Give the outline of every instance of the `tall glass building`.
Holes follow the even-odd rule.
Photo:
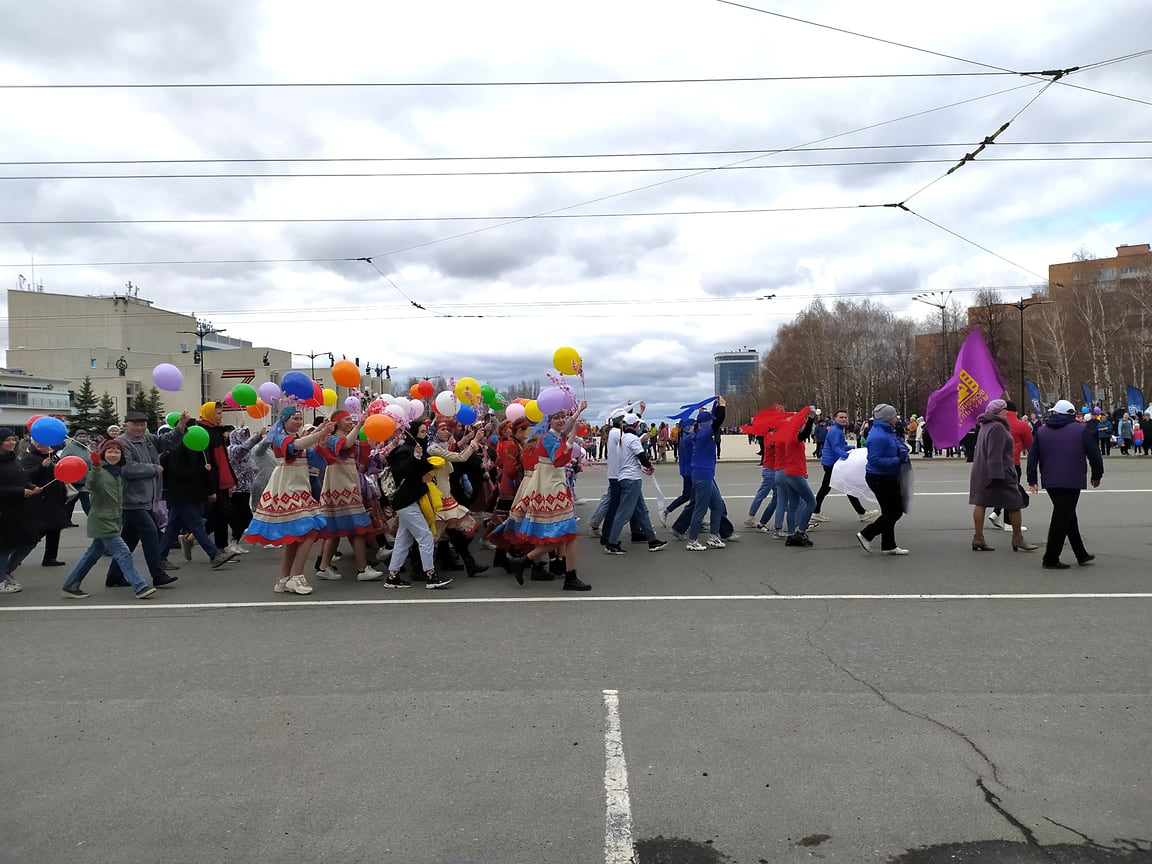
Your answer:
[[[740,392],[747,389],[759,366],[759,355],[757,350],[744,348],[739,350],[714,353],[714,370],[715,392],[718,396],[732,392]]]

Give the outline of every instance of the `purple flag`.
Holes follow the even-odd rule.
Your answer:
[[[1004,387],[988,348],[979,330],[972,330],[959,351],[953,377],[941,388],[930,395],[926,412],[925,424],[936,448],[948,448],[956,446],[967,432],[975,426],[976,420],[991,400],[1001,397]]]

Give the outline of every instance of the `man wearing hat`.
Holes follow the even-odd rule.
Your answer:
[[[1104,474],[1103,459],[1091,429],[1077,422],[1074,405],[1068,400],[1060,400],[1051,408],[1047,423],[1036,431],[1027,461],[1027,478],[1030,492],[1037,493],[1038,474],[1052,503],[1052,513],[1042,565],[1045,569],[1067,569],[1071,566],[1061,561],[1060,556],[1066,538],[1080,566],[1088,565],[1095,557],[1086,550],[1078,528],[1076,509],[1080,493],[1088,484],[1087,466],[1091,466],[1091,486],[1097,489]]]
[[[160,533],[152,510],[162,498],[162,489],[160,452],[179,445],[185,433],[189,417],[187,412],[182,413],[175,429],[158,437],[147,431],[147,414],[139,411],[129,411],[125,418],[125,431],[116,439],[120,442],[124,458],[123,526],[122,537],[130,550],[134,550],[138,543],[142,548],[149,573],[155,586],[161,587],[175,581],[175,577],[167,575],[164,571],[178,569],[177,565],[164,565],[160,548]],[[106,587],[123,587],[129,584],[117,563],[113,560],[106,578]]]

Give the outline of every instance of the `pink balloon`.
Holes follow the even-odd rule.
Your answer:
[[[506,418],[509,420],[515,421],[524,418],[526,413],[524,406],[516,403],[513,403],[508,405],[505,410]]]
[[[418,400],[413,400],[410,405],[408,417],[410,421],[415,421],[421,418],[425,412],[425,406],[423,402]]]
[[[344,405],[346,409],[350,414],[359,415],[361,408],[361,404],[359,398],[355,396],[350,396],[345,399]]]
[[[240,405],[236,402],[231,393],[228,393],[223,400],[224,405],[232,409],[239,409]]]

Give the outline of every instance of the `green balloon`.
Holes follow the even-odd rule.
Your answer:
[[[198,426],[194,426],[188,428],[184,436],[183,441],[184,446],[191,450],[199,452],[206,450],[209,444],[209,434],[205,428]]]
[[[481,395],[485,404],[491,405],[496,396],[496,390],[489,384],[485,384],[481,386]]]
[[[174,428],[179,421],[180,417],[180,412],[171,412],[165,417],[167,425]]]
[[[255,405],[257,401],[257,392],[251,385],[243,383],[234,385],[231,394],[236,403],[243,407]]]
[[[360,441],[368,441],[367,436],[364,429],[362,427],[358,433],[358,437]]]

